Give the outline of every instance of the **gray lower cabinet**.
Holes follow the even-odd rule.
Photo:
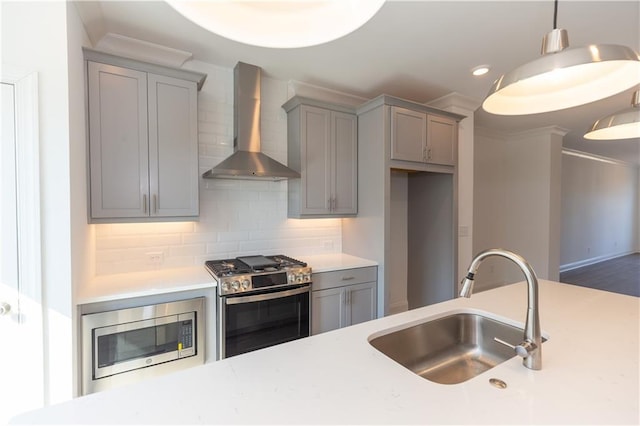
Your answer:
[[[453,119],[397,106],[391,106],[391,146],[390,159],[443,165],[456,165],[457,122]]]
[[[198,185],[197,102],[198,78],[203,79],[203,74],[196,74],[189,79],[147,71],[144,65],[131,60],[123,61],[132,67],[121,66],[117,58],[91,51],[84,51],[87,62],[89,149],[89,214],[91,222],[170,220],[196,219],[199,213]],[[151,69],[160,72],[165,68],[157,66]],[[175,70],[167,69],[168,74]]]
[[[336,271],[317,273],[313,273],[312,296],[312,334],[317,334],[371,320],[376,318],[376,294],[377,290],[376,279],[377,272],[375,267],[365,267]]]
[[[290,179],[288,183],[289,198],[288,207],[288,215],[295,218],[314,217],[337,217],[352,216],[357,213],[357,117],[351,109],[295,96],[282,106],[288,112],[288,166],[301,173],[301,179]]]

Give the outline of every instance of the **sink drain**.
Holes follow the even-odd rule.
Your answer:
[[[497,388],[502,389],[508,388],[507,387],[507,383],[502,380],[495,378],[491,378],[489,381],[491,385],[492,385]]]

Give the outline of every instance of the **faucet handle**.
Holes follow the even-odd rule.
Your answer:
[[[514,350],[517,355],[523,358],[527,358],[531,352],[537,348],[536,344],[528,340],[525,340],[518,345],[513,345],[501,339],[494,337],[494,341],[501,344],[506,346]]]

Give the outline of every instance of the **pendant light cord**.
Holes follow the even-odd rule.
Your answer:
[[[554,13],[553,24],[553,28],[554,30],[557,29],[557,18],[558,4],[558,0],[555,0],[554,3]]]

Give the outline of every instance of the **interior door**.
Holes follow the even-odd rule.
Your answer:
[[[25,212],[24,202],[33,188],[28,185],[23,176],[29,177],[31,170],[24,164],[28,162],[25,153],[29,151],[24,135],[30,133],[25,126],[30,121],[25,118],[22,94],[24,86],[3,82],[0,85],[1,112],[0,127],[1,138],[0,153],[0,346],[0,424],[6,424],[11,417],[22,412],[42,406],[44,393],[42,335],[42,311],[38,293],[24,283],[31,283],[34,271],[40,271],[39,266],[30,262],[31,258],[26,254],[32,245],[25,233],[30,233],[39,239],[39,234],[29,221],[32,212]]]

